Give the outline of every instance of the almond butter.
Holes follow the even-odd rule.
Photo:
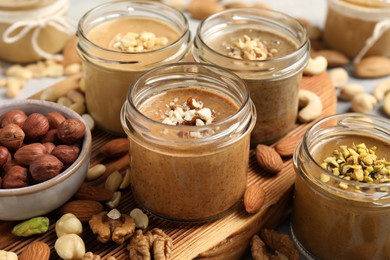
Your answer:
[[[270,173],[276,174],[276,173],[280,172],[283,168],[283,162],[279,154],[271,147],[265,145],[259,144],[256,148],[256,158],[258,163],[260,167]]]
[[[77,46],[76,48],[77,42],[77,36],[72,36],[68,41],[64,47],[63,52],[63,58],[64,56],[62,63],[64,67],[68,67],[66,66],[76,63],[81,63],[81,60],[78,54],[77,53]]]
[[[99,149],[99,153],[107,157],[117,157],[125,155],[129,150],[129,142],[127,138],[118,138],[107,142]]]
[[[71,213],[75,215],[81,222],[86,222],[90,220],[92,216],[99,213],[104,210],[102,204],[96,201],[92,200],[74,200],[68,202],[62,206],[59,210],[62,214]]]
[[[256,213],[260,210],[264,203],[265,197],[265,191],[259,184],[255,184],[248,187],[245,192],[244,197],[244,206],[246,211],[251,214]]]
[[[44,242],[40,241],[36,241],[27,245],[19,256],[18,260],[48,260],[50,257],[50,247]]]
[[[276,144],[274,148],[279,155],[283,157],[292,157],[295,150],[296,145],[301,141],[302,137],[299,135],[293,135],[284,138],[278,142]]]
[[[75,198],[82,200],[87,200],[102,201],[110,201],[112,198],[113,194],[114,193],[109,190],[105,188],[86,184],[82,184],[81,186],[75,195]]]
[[[359,63],[355,64],[354,71],[356,75],[357,76],[363,78],[374,78],[383,77],[389,75],[390,75],[390,59],[386,57],[382,56],[369,56],[371,57],[363,58]]]

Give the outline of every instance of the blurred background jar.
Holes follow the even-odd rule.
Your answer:
[[[199,25],[194,42],[193,56],[196,61],[217,65],[230,70],[242,78],[248,87],[258,115],[256,124],[251,137],[251,143],[255,145],[261,143],[272,143],[279,139],[293,129],[296,122],[298,107],[298,93],[303,69],[306,65],[309,57],[309,44],[305,28],[295,19],[285,14],[273,10],[244,8],[240,9],[232,9],[220,12],[207,18]]]
[[[332,48],[342,52],[352,59],[358,56],[359,59],[366,55],[378,55],[390,57],[390,1],[368,0],[328,0],[328,9],[324,32],[324,39],[327,45]]]
[[[41,59],[53,59],[60,60],[61,56],[56,54],[62,50],[71,33],[74,33],[75,27],[71,20],[67,17],[68,5],[68,0],[24,0],[20,1],[4,0],[0,2],[0,59],[5,61],[17,63],[29,63],[37,61]]]
[[[121,112],[121,121],[130,142],[130,164],[132,193],[139,204],[157,216],[176,221],[204,221],[214,219],[224,215],[240,202],[246,189],[249,155],[250,135],[256,120],[256,112],[246,87],[242,80],[231,72],[212,65],[192,63],[166,65],[150,70],[133,82]],[[213,112],[207,116],[207,110]]]
[[[348,113],[331,116],[321,120],[308,129],[304,136],[302,143],[298,145],[294,154],[293,161],[297,175],[295,183],[294,202],[292,215],[291,230],[295,241],[305,256],[309,259],[390,259],[390,224],[388,220],[390,213],[390,180],[389,176],[390,168],[390,121],[382,117],[365,114]]]
[[[182,61],[188,54],[191,44],[191,40],[188,21],[180,11],[167,5],[150,1],[112,1],[92,9],[81,18],[78,28],[78,52],[83,62],[84,68],[86,103],[89,112],[99,127],[113,134],[124,134],[120,121],[120,111],[130,85],[136,77],[148,70],[164,64]]]

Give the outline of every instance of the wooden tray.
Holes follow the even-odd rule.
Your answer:
[[[265,202],[260,212],[252,215],[246,213],[242,204],[236,206],[231,214],[212,222],[200,224],[191,224],[175,223],[159,219],[150,215],[150,224],[149,228],[158,227],[162,229],[173,238],[174,246],[172,259],[214,258],[219,259],[238,259],[246,252],[251,237],[261,229],[265,227],[273,228],[280,224],[288,214],[290,209],[295,175],[291,159],[285,159],[284,168],[277,176],[270,175],[261,170],[257,165],[253,151],[251,151],[249,164],[248,185],[257,183],[264,187],[266,194]],[[17,222],[0,221],[0,250],[12,251],[19,254],[25,246],[35,240],[47,242],[51,249],[51,259],[59,259],[54,249],[54,243],[57,237],[54,230],[55,222],[59,217],[59,213],[55,211],[47,215],[51,220],[49,231],[42,235],[25,238],[14,237],[10,231]],[[327,74],[324,73],[316,76],[303,78],[301,87],[312,91],[318,94],[322,100],[324,109],[322,116],[327,116],[335,113],[337,102],[335,90]],[[88,224],[84,224],[84,230],[82,236],[85,242],[86,250],[100,255],[103,259],[113,255],[117,259],[128,259],[127,242],[120,246],[113,243],[100,244],[90,230]],[[93,139],[91,165],[98,163],[103,159],[96,154],[99,147],[114,137],[97,129],[93,133]],[[118,209],[123,213],[127,213],[136,206],[130,190],[122,191],[122,199]],[[302,136],[310,124],[303,124],[296,127],[289,135],[297,135]],[[76,75],[65,80],[75,82],[79,81],[80,75]],[[64,87],[64,81],[53,86],[53,88],[60,88]],[[38,98],[38,94],[32,98]]]

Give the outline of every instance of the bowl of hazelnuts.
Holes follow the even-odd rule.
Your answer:
[[[0,220],[21,220],[49,213],[62,205],[74,195],[84,180],[89,166],[92,139],[90,131],[80,116],[70,109],[52,102],[37,100],[17,100],[0,104]]]

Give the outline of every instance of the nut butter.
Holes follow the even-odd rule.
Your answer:
[[[390,57],[390,4],[388,1],[368,0],[328,0],[328,9],[324,32],[324,39],[327,45],[332,48],[342,52],[351,58],[358,56],[368,55],[380,55]]]
[[[60,59],[60,56],[55,54],[62,50],[69,37],[69,33],[72,33],[74,28],[67,16],[68,6],[68,0],[21,0],[17,1],[11,0],[0,0],[0,59],[8,62],[25,63],[34,62],[41,59]]]
[[[293,158],[297,177],[295,185],[294,203],[291,226],[293,237],[304,254],[309,258],[324,259],[390,259],[390,225],[388,218],[390,211],[390,121],[383,118],[370,115],[350,113],[332,116],[324,119],[313,125],[306,133],[302,142],[297,148]]]
[[[222,216],[240,201],[246,188],[249,153],[250,135],[256,119],[256,114],[245,84],[235,75],[218,67],[202,64],[185,63],[162,66],[149,71],[135,81],[129,91],[127,99],[122,108],[121,121],[130,142],[130,164],[132,192],[137,202],[152,213],[163,218],[180,221],[205,221]]]
[[[289,132],[295,126],[298,108],[298,92],[302,75],[302,71],[306,64],[309,56],[309,47],[305,29],[298,21],[284,14],[270,10],[258,10],[242,8],[223,11],[206,19],[199,25],[194,42],[194,59],[199,62],[203,62],[218,65],[230,70],[240,76],[249,88],[251,97],[255,105],[258,115],[256,124],[252,134],[251,141],[253,145],[260,143],[270,143],[274,142]]]
[[[120,121],[120,113],[121,107],[126,98],[126,94],[130,85],[135,78],[145,71],[163,64],[178,62],[186,57],[190,44],[190,34],[187,20],[181,12],[162,3],[142,1],[116,1],[98,6],[90,11],[80,20],[78,30],[78,52],[84,63],[86,104],[89,112],[99,127],[114,134],[124,134]]]

